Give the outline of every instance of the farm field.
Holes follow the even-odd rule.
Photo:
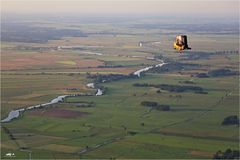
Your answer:
[[[160,159],[211,159],[218,150],[224,151],[228,149],[239,151],[239,125],[223,125],[223,121],[227,117],[239,114],[239,60],[238,35],[230,33],[212,33],[207,31],[203,33],[181,30],[188,34],[191,50],[180,53],[172,49],[176,31],[169,26],[169,29],[154,29],[146,27],[141,28],[135,27],[138,23],[130,22],[117,26],[110,23],[102,24],[78,24],[50,22],[38,22],[37,26],[42,27],[44,32],[49,26],[58,29],[74,29],[81,32],[79,36],[65,35],[57,39],[49,37],[45,40],[23,38],[21,42],[14,36],[9,40],[2,41],[1,46],[1,119],[7,118],[9,111],[49,102],[58,95],[88,94],[92,96],[85,95],[69,97],[58,103],[36,109],[23,111],[18,118],[6,123],[1,123],[1,159],[9,159],[5,155],[9,153],[15,153],[17,159],[28,159],[30,154],[32,159]],[[143,68],[159,64],[162,59],[166,64],[159,68],[154,67],[137,77],[132,73]],[[97,87],[105,88],[104,94],[100,96],[95,96],[97,88],[90,88],[85,85],[89,83],[95,83]],[[167,111],[145,105],[146,103],[154,102],[160,105],[171,107]],[[206,74],[204,78],[198,76],[202,74]],[[188,85],[190,89],[183,90]],[[120,74],[122,78],[115,78]]]

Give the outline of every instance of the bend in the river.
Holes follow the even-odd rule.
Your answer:
[[[92,94],[86,94],[80,93],[80,94],[62,95],[55,98],[50,101],[51,102],[35,105],[24,108],[19,109],[10,111],[8,115],[9,116],[4,119],[0,121],[3,122],[9,122],[14,119],[19,117],[21,112],[28,110],[36,109],[40,107],[47,107],[47,106],[61,102],[63,102],[66,97],[86,96],[92,96]],[[157,67],[161,67],[165,64],[167,64],[162,61],[163,60],[155,59],[157,61],[161,61],[162,63],[155,65],[146,67],[142,69],[135,71],[133,74],[139,77],[141,77],[141,73],[145,72],[152,68]],[[102,90],[100,88],[96,88],[96,96],[100,96],[104,94]],[[95,84],[93,83],[88,83],[86,86],[90,88],[95,88]]]

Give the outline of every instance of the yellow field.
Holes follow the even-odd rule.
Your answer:
[[[77,63],[73,61],[69,61],[71,60],[67,61],[58,61],[58,63],[68,65],[76,65]]]

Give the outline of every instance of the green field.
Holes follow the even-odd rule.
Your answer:
[[[32,159],[77,159],[81,158],[88,159],[172,159],[176,158],[185,159],[211,158],[219,150],[224,151],[229,148],[233,150],[239,150],[239,125],[222,125],[224,118],[233,115],[239,115],[239,75],[199,78],[191,76],[198,73],[206,73],[211,70],[225,68],[237,71],[239,66],[239,55],[234,53],[220,54],[214,54],[220,51],[233,51],[238,50],[238,36],[233,34],[207,34],[189,33],[189,42],[193,50],[184,52],[182,55],[171,49],[174,36],[171,31],[152,29],[135,29],[125,26],[116,26],[109,24],[85,24],[77,26],[66,24],[43,23],[39,26],[53,26],[57,28],[77,28],[92,34],[87,37],[64,37],[59,40],[51,40],[45,43],[25,43],[3,42],[1,46],[5,69],[1,71],[1,114],[2,120],[13,109],[30,106],[35,104],[46,103],[58,95],[82,93],[95,93],[94,89],[87,88],[86,84],[94,81],[86,76],[90,74],[128,74],[146,66],[158,64],[156,60],[149,60],[145,57],[161,56],[170,62],[175,62],[200,65],[196,68],[175,70],[160,73],[150,72],[139,78],[124,79],[98,84],[107,88],[105,95],[99,96],[89,96],[69,97],[64,102],[52,105],[47,108],[39,109],[35,111],[25,111],[19,118],[7,123],[1,123],[1,159],[7,159],[5,153],[15,153],[17,159],[28,159],[30,152]],[[207,94],[194,93],[190,91],[184,92],[172,92],[154,87],[135,87],[134,83],[145,83],[155,85],[163,84],[174,85],[190,85],[202,87]],[[144,101],[151,101],[170,106],[170,111],[161,111],[140,105]],[[60,110],[72,111],[78,113],[88,113],[75,117],[62,117],[54,113]],[[53,48],[59,46],[76,45],[84,45],[83,49],[58,50]],[[95,34],[104,31],[109,28],[119,34],[113,35]],[[95,104],[91,107],[80,107],[81,102]],[[89,55],[82,51],[103,53],[103,55]],[[188,54],[201,55],[196,59],[189,59]],[[137,46],[140,41],[146,42],[143,47]],[[184,80],[194,82],[193,84],[183,84]],[[44,51],[35,49],[45,47]],[[32,60],[37,62],[28,64]],[[89,49],[88,45],[95,46]]]

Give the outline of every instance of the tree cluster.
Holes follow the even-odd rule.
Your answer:
[[[201,65],[197,64],[192,64],[184,63],[174,62],[170,62],[166,64],[161,67],[154,67],[148,71],[150,72],[157,73],[161,73],[175,71],[188,70],[199,67]]]
[[[217,70],[212,70],[207,73],[198,73],[194,75],[191,76],[195,77],[202,78],[214,77],[229,76],[235,75],[239,75],[239,72],[237,71],[233,71],[229,69],[215,69]]]
[[[239,159],[240,157],[239,156],[239,152],[240,151],[236,150],[227,149],[227,150],[223,152],[219,150],[220,151],[218,151],[213,155],[213,159]]]
[[[202,87],[196,86],[191,86],[181,85],[177,85],[161,84],[156,84],[140,83],[134,83],[133,86],[138,87],[152,87],[159,88],[163,90],[166,90],[172,92],[183,92],[188,91],[202,94],[206,94],[208,93],[204,91]]]
[[[238,116],[236,115],[232,115],[227,117],[223,120],[222,125],[239,125],[240,122]]]
[[[170,106],[168,105],[161,105],[156,102],[147,101],[143,101],[142,100],[141,105],[146,107],[150,107],[157,110],[164,111],[169,111],[170,110]]]
[[[238,75],[238,72],[236,71],[232,71],[228,69],[217,69],[215,70],[209,71],[208,74],[212,77],[226,76],[237,75]]]
[[[94,79],[94,82],[97,83],[102,83],[107,82],[120,80],[124,79],[137,78],[137,76],[132,74],[127,75],[121,74],[87,74],[87,78]]]

